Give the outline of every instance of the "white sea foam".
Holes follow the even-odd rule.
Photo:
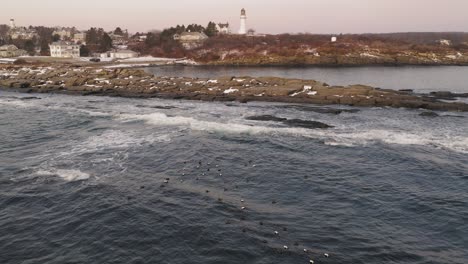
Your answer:
[[[292,128],[272,127],[252,125],[232,122],[225,123],[199,120],[194,118],[178,116],[170,117],[162,113],[151,113],[142,115],[128,114],[120,115],[119,118],[124,121],[141,120],[148,124],[158,126],[180,126],[187,127],[193,130],[200,131],[228,133],[243,134],[258,134],[273,133],[296,134],[306,134],[308,130],[300,128]]]
[[[81,142],[72,147],[70,151],[61,154],[75,154],[73,155],[84,153],[93,152],[106,149],[127,149],[131,147],[135,147],[140,146],[144,144],[152,144],[158,142],[168,142],[171,140],[169,135],[165,134],[160,135],[156,134],[140,135],[130,132],[126,132],[118,130],[109,130],[99,135],[92,136],[87,139],[83,142]]]
[[[81,181],[86,180],[90,178],[90,174],[78,170],[70,169],[72,170],[58,169],[54,169],[52,170],[41,170],[37,171],[38,176],[39,175],[50,176],[57,176],[63,179],[63,180],[71,182],[76,181]]]
[[[397,129],[374,129],[366,127],[359,129],[354,129],[344,126],[325,130],[319,129],[309,129],[289,127],[255,125],[257,122],[253,122],[254,125],[241,123],[237,120],[229,120],[224,123],[220,122],[208,121],[199,120],[191,117],[176,116],[172,117],[166,115],[162,113],[153,113],[140,115],[130,114],[118,116],[123,121],[141,120],[150,125],[159,126],[183,126],[198,131],[217,132],[222,133],[259,135],[260,134],[276,134],[300,136],[320,140],[326,144],[332,146],[344,146],[348,147],[359,146],[365,146],[371,144],[380,143],[402,145],[417,145],[448,149],[458,152],[468,153],[468,137],[464,136],[455,136],[451,137],[443,134],[439,135],[431,132],[422,132],[417,129],[411,129],[406,131],[402,131]]]

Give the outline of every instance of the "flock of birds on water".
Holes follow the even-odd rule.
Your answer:
[[[223,176],[221,168],[217,165],[214,166],[216,168],[209,168],[213,165],[209,162],[205,164],[207,165],[206,172],[202,172],[200,176],[206,176],[208,172],[216,171],[216,176]],[[311,250],[307,248],[302,248],[303,253],[309,258],[309,263],[313,264],[317,261],[312,258],[312,254]],[[243,212],[247,210],[247,203],[244,199],[240,199],[241,204],[240,209]],[[284,245],[281,249],[277,249],[279,253],[289,252],[290,248],[288,245]],[[186,171],[187,162],[185,160],[181,175],[185,177],[189,175]],[[163,183],[160,187],[165,187],[170,184],[171,179],[169,178],[164,178]],[[256,166],[251,159],[245,166],[247,167],[256,168]],[[202,160],[195,164],[197,170],[201,170],[203,164]],[[328,253],[320,253],[322,258],[329,258],[332,256]],[[274,230],[273,233],[275,237],[280,238],[280,233],[278,230]],[[294,242],[294,247],[299,247],[299,242]],[[282,229],[283,232],[287,232],[288,230],[285,226]],[[218,196],[218,202],[223,202],[222,198]],[[260,221],[259,224],[264,227],[264,222]],[[198,175],[195,179],[197,181],[201,180]],[[274,199],[271,204],[275,204],[278,202]],[[241,230],[243,233],[247,232],[245,228]],[[269,242],[266,240],[261,241],[265,244]],[[182,184],[185,180],[181,178],[182,179],[179,180]],[[228,219],[225,224],[229,224],[231,223]],[[228,189],[224,187],[224,192],[228,191]],[[206,190],[207,195],[211,190]],[[145,186],[142,186],[140,188],[144,190]],[[241,220],[245,220],[245,217],[241,217]],[[131,196],[126,198],[130,201]],[[308,178],[308,176],[304,176],[304,178]],[[234,188],[238,188],[237,184]]]

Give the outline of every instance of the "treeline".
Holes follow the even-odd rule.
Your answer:
[[[209,22],[206,27],[198,24],[191,24],[187,26],[183,25],[179,25],[165,29],[160,32],[150,32],[146,34],[146,40],[141,43],[134,43],[131,45],[131,49],[145,55],[151,55],[157,57],[171,57],[178,58],[190,55],[190,52],[185,50],[178,41],[174,40],[174,34],[181,34],[184,32],[203,32],[209,37],[217,36],[218,32],[215,22]],[[142,35],[137,33],[136,36]]]

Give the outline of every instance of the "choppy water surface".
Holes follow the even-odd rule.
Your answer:
[[[463,93],[468,93],[468,67],[460,66],[433,66],[383,67],[331,67],[327,68],[319,67],[244,67],[222,67],[218,66],[214,67],[206,66],[187,67],[181,66],[169,66],[165,67],[159,67],[145,68],[145,70],[158,76],[183,76],[190,77],[209,78],[225,76],[251,76],[255,77],[272,76],[286,78],[311,79],[324,82],[332,85],[338,85],[363,84],[378,87],[397,90],[402,89],[413,89],[418,92],[447,91]]]
[[[36,95],[41,99],[21,98],[27,95],[0,92],[0,263],[308,263],[311,259],[318,263],[468,263],[468,113],[441,113],[440,118],[419,117],[420,110],[369,108],[337,115],[311,111],[307,108],[268,103],[216,103],[146,99]],[[284,118],[320,121],[335,127],[328,130],[315,130],[286,126],[282,123],[246,120],[246,116],[271,115]]]

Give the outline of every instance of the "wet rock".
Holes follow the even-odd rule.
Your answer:
[[[316,121],[303,120],[299,119],[290,119],[272,116],[270,115],[264,115],[260,116],[253,116],[245,118],[248,120],[259,121],[267,121],[280,122],[289,126],[294,127],[298,127],[310,129],[322,129],[331,128],[332,126]]]
[[[282,122],[287,120],[286,118],[282,118],[269,115],[262,115],[258,116],[251,116],[246,118],[247,120],[260,121],[269,121],[278,122]]]
[[[423,112],[419,114],[420,116],[425,117],[439,117],[439,114],[435,113],[436,112],[427,111],[425,112]]]
[[[454,93],[447,91],[438,91],[436,92],[431,92],[430,95],[439,99],[444,99],[446,100],[460,98],[468,98],[468,93]]]

